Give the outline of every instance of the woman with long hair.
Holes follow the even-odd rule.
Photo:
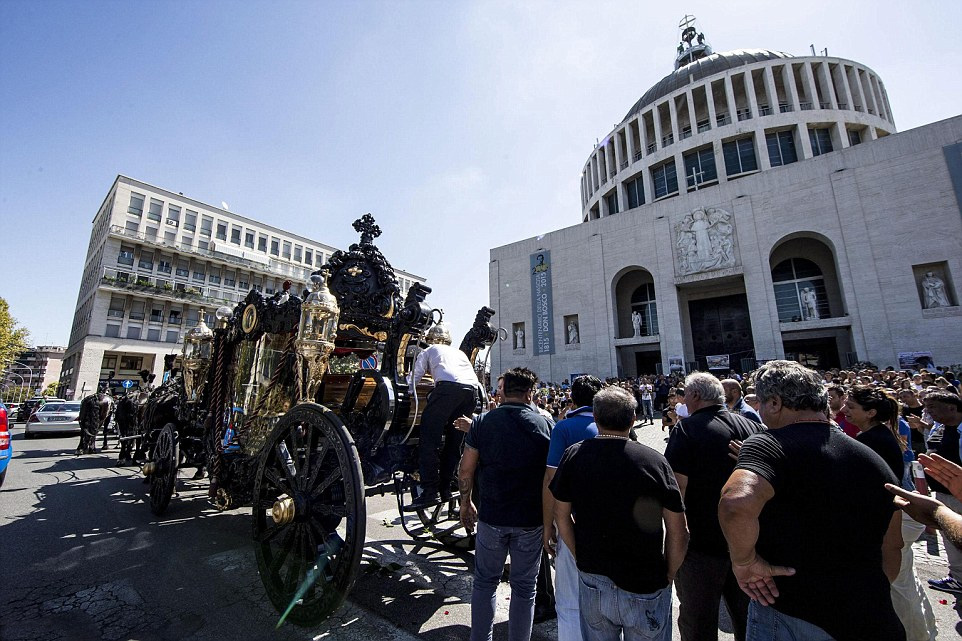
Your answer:
[[[859,433],[856,438],[881,456],[892,469],[899,482],[903,478],[905,442],[898,434],[899,403],[883,389],[871,386],[856,386],[849,391],[844,410],[848,420],[859,428]],[[924,527],[902,513],[902,535],[903,541],[901,569],[891,588],[893,606],[906,631],[906,638],[911,641],[925,641],[931,639],[931,631],[935,630],[934,613],[915,572],[913,554],[911,545],[924,532]]]
[[[856,438],[881,456],[891,468],[897,479],[901,480],[904,472],[904,464],[903,453],[906,447],[898,432],[899,403],[895,399],[880,388],[861,384],[850,389],[843,410],[848,421],[858,428],[859,432]]]

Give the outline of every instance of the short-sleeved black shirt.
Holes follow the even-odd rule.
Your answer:
[[[930,453],[935,453],[957,464],[961,464],[959,447],[960,443],[960,435],[958,426],[945,426],[941,433],[940,437],[931,438],[927,444]],[[949,493],[946,487],[927,474],[926,479],[930,490],[936,492]]]
[[[718,521],[718,506],[721,490],[735,468],[735,462],[729,455],[728,445],[731,440],[743,440],[765,428],[761,425],[720,405],[700,409],[681,421],[671,434],[665,453],[666,458],[675,472],[689,477],[685,493],[686,514],[690,532],[689,548],[707,554],[728,557],[728,548]]]
[[[883,484],[899,482],[882,458],[866,446],[824,423],[798,423],[756,434],[743,443],[736,469],[752,471],[768,481],[774,489],[774,497],[765,504],[760,516],[760,529],[756,552],[771,564],[796,568],[795,576],[775,578],[780,594],[773,607],[783,613],[816,624],[837,640],[905,641],[905,632],[892,606],[889,583],[883,571],[881,545],[895,508],[892,498]]]
[[[904,468],[904,458],[898,440],[888,427],[879,424],[864,432],[860,432],[856,437],[858,441],[864,444],[882,457],[897,478],[902,479]]]
[[[535,527],[543,524],[542,501],[543,478],[550,440],[551,422],[529,405],[509,402],[483,415],[470,429],[464,444],[478,451],[479,461],[477,474],[478,518],[490,526]]]
[[[638,594],[650,594],[667,586],[667,568],[663,550],[663,508],[675,512],[684,511],[681,495],[671,469],[663,456],[647,446],[626,440],[594,437],[571,446],[567,450],[549,487],[557,500],[572,503],[572,511],[577,514],[575,528],[577,565],[580,571],[607,576],[621,589]]]

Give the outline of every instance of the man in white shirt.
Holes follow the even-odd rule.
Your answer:
[[[428,332],[426,342],[433,343],[416,358],[410,382],[410,389],[413,399],[417,384],[427,373],[433,378],[434,388],[430,394],[420,422],[419,465],[421,493],[405,510],[413,511],[433,506],[443,497],[449,497],[460,457],[463,434],[454,427],[455,419],[473,414],[480,389],[479,380],[467,356],[460,350],[451,346],[451,335],[441,326],[436,326]],[[442,436],[445,437],[442,451]]]

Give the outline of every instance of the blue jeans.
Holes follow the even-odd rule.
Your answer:
[[[539,526],[531,528],[492,526],[480,521],[477,528],[474,578],[471,601],[471,641],[491,641],[497,588],[503,572],[506,558],[510,552],[511,560],[510,584],[511,588],[508,628],[508,641],[529,641],[532,630],[537,578],[540,566],[543,527]]]
[[[558,631],[558,641],[583,641],[579,610],[580,586],[579,572],[574,558],[559,534],[557,542],[557,553],[555,559],[555,590]]]
[[[746,641],[834,641],[830,635],[820,628],[803,620],[783,614],[771,607],[759,605],[754,599],[749,605],[749,611]]]
[[[580,586],[579,599],[582,636],[587,641],[670,641],[672,637],[672,623],[671,612],[672,594],[670,585],[652,594],[638,594],[619,589],[607,576],[580,572]]]

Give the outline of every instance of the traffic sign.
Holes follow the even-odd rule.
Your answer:
[[[121,385],[122,385],[123,388],[128,389],[132,387],[133,385],[133,381],[128,379],[123,381]]]

